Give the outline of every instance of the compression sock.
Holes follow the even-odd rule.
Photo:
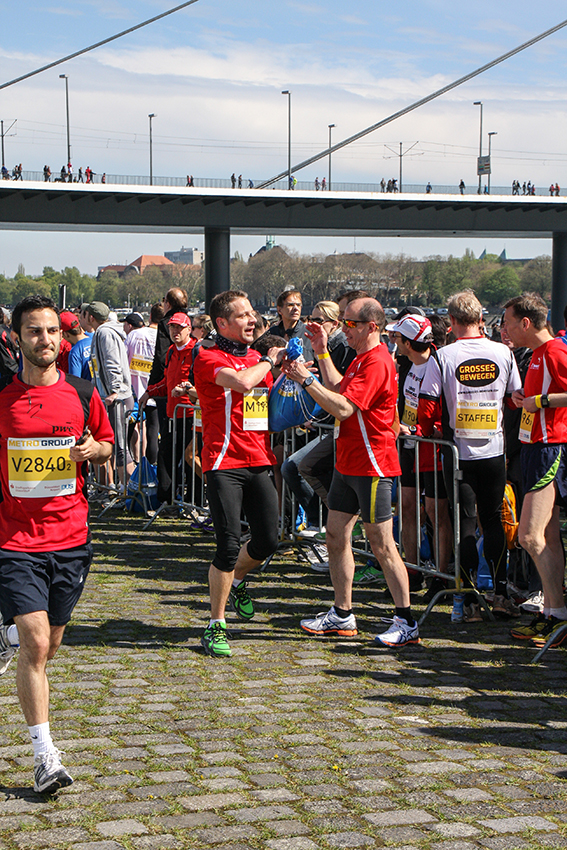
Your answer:
[[[14,624],[7,627],[7,638],[11,646],[19,646],[19,636],[16,624]]]
[[[334,608],[335,612],[340,619],[345,619],[353,613],[353,609],[344,609],[340,608],[335,605]]]
[[[28,727],[34,750],[34,758],[51,751],[55,748],[51,738],[49,722],[46,722],[41,724],[30,726]]]
[[[399,618],[405,620],[409,626],[415,625],[415,621],[412,616],[410,607],[405,608],[401,608],[395,607],[395,615]]]

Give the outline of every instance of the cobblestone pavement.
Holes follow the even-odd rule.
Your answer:
[[[567,846],[567,681],[564,649],[550,650],[538,667],[530,665],[535,649],[509,641],[505,623],[451,626],[448,607],[433,613],[422,628],[423,642],[395,653],[374,648],[371,643],[380,617],[391,614],[376,585],[355,590],[355,606],[361,633],[355,640],[313,639],[297,630],[300,617],[327,608],[331,597],[327,577],[311,573],[292,555],[279,555],[268,570],[250,583],[259,611],[252,623],[242,624],[229,614],[233,659],[204,658],[198,641],[207,618],[206,576],[214,540],[189,530],[184,520],[161,520],[142,534],[142,519],[112,516],[94,524],[96,562],[63,645],[50,670],[53,733],[76,784],[47,800],[31,791],[31,749],[15,693],[15,664],[0,681],[3,718],[0,746],[0,849],[69,848],[76,850],[187,848],[294,850],[391,847],[426,850],[504,850]]]

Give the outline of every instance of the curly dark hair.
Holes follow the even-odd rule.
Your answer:
[[[51,298],[39,295],[29,295],[20,301],[15,307],[12,314],[12,328],[19,338],[21,334],[22,315],[36,310],[49,309],[56,313],[59,320],[59,308]]]

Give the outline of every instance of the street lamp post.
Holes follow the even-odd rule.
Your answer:
[[[287,95],[288,99],[288,189],[291,189],[291,91],[286,90],[281,92],[283,95]]]
[[[473,106],[474,105],[478,105],[480,108],[480,130],[479,153],[479,160],[482,156],[482,146],[483,124],[483,102],[474,102]],[[481,182],[482,178],[479,172],[478,179],[478,194],[481,194],[482,190]]]
[[[70,164],[71,162],[70,129],[69,102],[68,76],[64,74],[60,74],[59,78],[65,80],[66,104],[66,118],[67,140],[67,163]]]
[[[152,119],[157,116],[153,113],[148,115],[149,121],[149,157],[150,179],[150,185],[153,185],[153,151],[152,128]]]
[[[488,194],[490,194],[491,178],[491,147],[492,137],[498,133],[493,131],[488,133],[488,155],[489,161],[488,184]]]
[[[331,136],[332,130],[335,126],[335,124],[328,124],[329,136],[329,143],[328,166],[328,190],[331,191],[331,147],[332,145],[331,140]]]

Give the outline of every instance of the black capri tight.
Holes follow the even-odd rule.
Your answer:
[[[222,572],[233,572],[241,546],[241,516],[243,511],[250,528],[251,538],[247,543],[248,557],[261,562],[276,551],[278,540],[278,503],[276,489],[268,474],[270,467],[263,467],[210,471],[206,473],[207,493],[211,515],[217,537],[217,548],[212,564]]]

